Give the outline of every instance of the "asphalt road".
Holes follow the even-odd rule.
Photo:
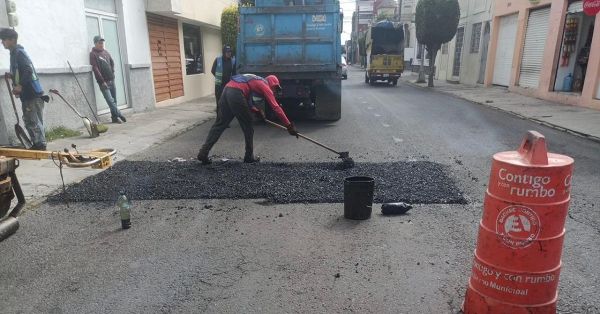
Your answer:
[[[360,70],[351,69],[348,80],[343,82],[343,115],[340,121],[333,123],[297,121],[299,131],[351,154],[355,161],[372,163],[429,161],[444,166],[450,178],[462,192],[468,204],[416,204],[406,216],[384,217],[376,212],[369,221],[350,221],[343,218],[343,204],[278,204],[258,199],[139,200],[133,202],[132,228],[122,232],[115,206],[108,203],[75,203],[70,206],[46,204],[24,214],[18,233],[0,244],[0,310],[4,313],[198,313],[347,313],[458,313],[468,280],[492,155],[496,152],[516,149],[527,129],[538,130],[546,136],[550,151],[572,156],[576,163],[560,281],[558,306],[560,313],[599,313],[600,285],[599,273],[600,247],[600,195],[600,144],[570,135],[436,92],[400,84],[396,87],[365,85]],[[255,151],[266,162],[334,162],[337,157],[310,143],[292,138],[283,131],[259,124],[255,132]],[[189,160],[194,157],[210,126],[205,124],[187,133],[139,154],[131,159],[146,162],[163,162],[179,157]],[[243,141],[240,127],[234,122],[212,151],[216,158],[242,159]],[[330,186],[336,193],[344,186],[339,182]],[[153,187],[160,189],[160,182],[152,181]],[[123,182],[112,182],[118,188]]]

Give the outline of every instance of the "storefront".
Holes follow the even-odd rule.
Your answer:
[[[554,91],[565,92],[571,92],[581,94],[583,90],[583,86],[588,72],[589,59],[594,31],[595,19],[597,17],[584,14],[583,9],[583,1],[574,1],[569,4],[565,20],[560,56],[558,61],[554,87]]]
[[[523,1],[495,0],[491,39],[484,85],[505,85],[511,91],[555,102],[600,109],[600,20],[594,15],[584,13],[584,4],[591,0],[557,0]]]

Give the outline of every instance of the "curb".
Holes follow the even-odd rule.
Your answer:
[[[484,103],[465,98],[450,92],[440,90],[432,89],[426,86],[423,86],[412,81],[407,79],[401,81],[410,85],[421,89],[444,94],[452,97],[470,102],[479,105],[499,111],[505,113],[518,117],[524,120],[528,120],[554,129],[596,142],[600,143],[600,137],[598,137],[588,134],[569,129],[559,125],[520,114],[520,113],[504,109]]]

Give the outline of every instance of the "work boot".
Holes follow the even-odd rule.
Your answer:
[[[201,151],[200,151],[197,156],[197,158],[201,163],[203,165],[208,165],[212,163],[211,159],[209,158],[207,154],[206,154]]]
[[[122,115],[120,115],[119,118],[122,122],[127,122],[127,119]]]
[[[40,145],[42,144],[38,145],[34,145],[29,149],[31,150],[44,151],[48,148],[44,145]]]
[[[112,117],[111,119],[112,123],[119,124],[123,123],[119,120],[119,118],[117,117]]]
[[[260,162],[260,157],[255,157],[252,155],[246,155],[244,158],[244,163],[256,163]]]

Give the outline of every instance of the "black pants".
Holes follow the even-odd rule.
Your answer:
[[[219,116],[219,101],[222,95],[225,84],[221,85],[215,85],[215,92],[216,110],[217,116]]]
[[[199,155],[207,157],[211,149],[234,118],[237,118],[245,137],[245,156],[253,157],[253,119],[246,100],[241,90],[234,88],[226,87],[223,92],[218,104],[218,113],[216,121],[211,128],[204,144],[200,150]]]

